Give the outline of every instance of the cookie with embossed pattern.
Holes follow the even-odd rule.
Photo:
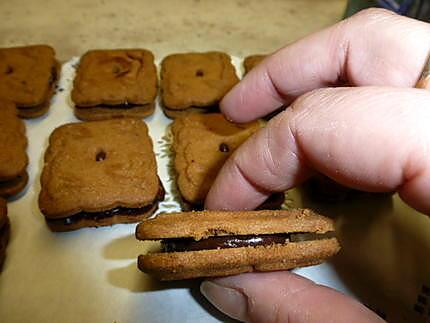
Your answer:
[[[67,124],[59,127],[50,135],[49,146],[45,154],[45,162],[41,178],[41,191],[39,197],[39,207],[52,231],[69,231],[88,226],[102,226],[123,223],[137,222],[152,214],[157,208],[159,200],[163,199],[164,191],[157,175],[157,167],[151,139],[148,134],[148,128],[143,121],[133,118],[124,118],[99,121]]]
[[[227,92],[239,81],[234,66],[232,65],[230,56],[221,52],[207,52],[203,53],[192,53],[172,54],[163,59],[161,66],[161,83],[163,110],[166,115],[171,118],[175,118],[184,114],[214,112],[218,111],[218,104]]]
[[[153,55],[149,50],[141,49],[119,49],[115,50],[92,50],[83,55],[80,61],[71,96],[75,106],[75,115],[81,120],[99,120],[123,117],[134,117],[141,118],[153,114],[155,106],[154,102],[157,92],[157,75]]]
[[[18,112],[14,103],[7,101],[0,101],[0,187],[0,197],[10,197],[19,193],[24,189],[28,181],[28,177],[26,169],[28,164],[28,157],[26,152],[27,144],[26,131],[24,122],[18,116]]]
[[[0,48],[0,99],[12,101],[17,105],[19,117],[32,118],[40,116],[44,114],[48,111],[51,98],[54,92],[55,86],[60,74],[60,65],[55,58],[55,52],[52,47],[45,45],[35,45],[31,46],[6,48]]]
[[[182,201],[182,206],[186,209],[201,209],[205,198],[213,182],[224,163],[240,144],[241,144],[250,136],[263,126],[264,122],[258,121],[245,124],[240,124],[229,122],[221,113],[212,113],[208,114],[191,114],[175,119],[171,127],[173,135],[174,167],[177,175],[176,180],[177,185]],[[265,204],[265,208],[276,208],[280,206],[284,200],[284,193],[275,194],[268,200],[272,205]]]

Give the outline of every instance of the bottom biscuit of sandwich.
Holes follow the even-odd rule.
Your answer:
[[[137,226],[136,233],[136,238],[140,240],[161,240],[161,247],[159,251],[138,256],[138,268],[160,280],[177,280],[204,277],[216,277],[256,271],[265,271],[284,270],[318,264],[339,251],[340,246],[334,234],[334,224],[332,220],[309,210],[273,210],[228,212],[224,211],[209,211],[162,214],[153,219],[146,220]]]

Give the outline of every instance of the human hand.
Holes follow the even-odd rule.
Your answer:
[[[266,127],[241,146],[223,167],[206,199],[206,207],[210,209],[252,209],[259,205],[274,191],[283,191],[293,187],[309,177],[315,170],[346,186],[367,191],[386,192],[397,190],[402,200],[418,210],[430,214],[430,201],[427,197],[427,190],[430,184],[430,92],[414,88],[430,51],[430,24],[398,16],[383,10],[372,9],[364,11],[346,20],[284,48],[267,58],[248,74],[222,101],[221,108],[225,115],[236,122],[246,122],[270,113],[283,104],[290,107],[271,120]],[[294,322],[311,321],[378,321],[378,317],[359,303],[339,293],[288,272],[248,274],[213,280],[202,284],[202,293],[218,308],[236,318],[248,321],[289,321]],[[323,88],[347,84],[356,88]]]

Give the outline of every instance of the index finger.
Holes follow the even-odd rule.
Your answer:
[[[237,122],[247,122],[268,114],[283,105],[288,105],[299,96],[313,89],[342,84],[362,86],[375,85],[402,87],[414,87],[425,64],[430,48],[430,24],[397,15],[383,9],[369,9],[322,31],[311,35],[289,46],[283,48],[267,58],[247,74],[244,79],[225,96],[220,105],[222,111],[228,118]]]

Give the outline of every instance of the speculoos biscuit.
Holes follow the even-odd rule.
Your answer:
[[[26,131],[24,122],[17,116],[18,112],[14,103],[7,101],[0,101],[0,188],[0,196],[7,198],[12,196],[22,191],[28,182],[28,177],[26,169],[28,162],[28,157],[26,152],[27,144]]]
[[[176,180],[177,186],[185,206],[196,207],[203,204],[205,198],[211,186],[223,164],[239,145],[245,141],[248,137],[261,128],[263,124],[258,121],[246,124],[238,124],[227,121],[221,113],[212,113],[210,114],[191,114],[175,119],[171,127],[173,135],[174,166],[177,176]]]
[[[164,58],[161,64],[161,91],[163,110],[167,117],[174,118],[187,114],[194,113],[199,113],[214,112],[218,111],[218,104],[227,92],[239,81],[234,66],[232,65],[230,56],[221,52],[205,52],[203,53],[191,53],[173,54]]]
[[[238,211],[234,212],[218,211],[185,212],[159,214],[156,218],[145,220],[136,227],[136,239],[141,240],[161,240],[161,249],[138,257],[138,265],[139,269],[161,280],[173,280],[232,275],[246,272],[283,270],[318,264],[339,251],[340,245],[334,234],[334,224],[332,220],[307,209],[294,209],[296,210],[260,211]]]
[[[115,50],[92,50],[83,55],[79,64],[71,96],[75,106],[75,115],[81,120],[99,120],[124,117],[132,117],[141,118],[151,115],[154,111],[155,106],[154,102],[157,94],[158,84],[154,55],[149,50],[141,49],[117,49]]]
[[[159,200],[163,199],[164,191],[157,175],[157,167],[151,139],[148,134],[148,129],[145,123],[141,120],[133,118],[125,118],[100,121],[67,124],[59,127],[52,133],[49,139],[49,146],[45,154],[45,162],[41,178],[41,191],[39,197],[39,207],[52,231],[69,231],[88,226],[102,226],[123,223],[137,222],[152,214],[157,208]]]
[[[25,118],[34,118],[43,115],[48,111],[51,97],[54,93],[55,85],[59,77],[61,65],[55,60],[55,52],[52,47],[45,45],[34,45],[32,46],[5,48],[0,48],[0,99],[7,100],[14,102],[18,109],[19,116]]]
[[[261,121],[257,121],[249,123],[243,124],[234,123],[227,121],[223,115],[219,113],[211,113],[207,114],[191,114],[183,116],[174,120],[171,127],[173,136],[174,167],[176,175],[176,182],[178,190],[180,194],[182,206],[184,210],[191,210],[202,209],[204,200],[219,171],[225,162],[236,149],[240,145],[250,136],[265,124]],[[274,193],[260,208],[273,209],[279,208],[284,200],[284,193]]]

